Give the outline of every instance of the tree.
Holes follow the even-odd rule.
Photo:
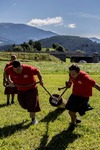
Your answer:
[[[59,45],[56,50],[60,52],[64,52],[65,50],[63,46]]]
[[[31,40],[30,39],[28,43],[30,44],[28,45],[33,45],[34,42]]]
[[[34,43],[34,47],[37,51],[41,51],[42,47],[41,48],[41,43],[37,41],[35,42]]]
[[[52,44],[52,48],[55,49],[57,48],[57,44]]]
[[[12,51],[15,52],[23,52],[23,48],[20,46],[16,46],[12,48]]]
[[[34,48],[34,42],[31,40],[29,40],[28,44],[33,48]]]

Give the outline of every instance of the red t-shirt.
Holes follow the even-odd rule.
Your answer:
[[[37,85],[26,86],[25,88],[25,85],[27,85],[31,84],[36,83],[36,80],[34,76],[37,75],[38,75],[39,71],[36,67],[31,66],[23,64],[22,67],[23,68],[21,74],[16,73],[13,69],[13,66],[11,66],[6,69],[5,70],[7,75],[10,75],[12,80],[14,83],[15,84],[20,86],[17,86],[18,90],[23,91],[28,90],[32,88],[35,88],[36,86]]]
[[[7,63],[4,69],[4,70],[11,66],[12,66],[12,61],[8,62],[10,63]],[[10,75],[11,81],[12,79]]]
[[[8,63],[7,63],[4,69],[4,70],[10,66],[12,65],[12,61]]]
[[[80,96],[87,97],[92,96],[92,88],[95,84],[96,83],[88,74],[81,70],[80,73],[76,79],[75,77],[75,79],[70,76],[70,78],[72,81],[73,85],[72,94]]]

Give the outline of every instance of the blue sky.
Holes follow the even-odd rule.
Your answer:
[[[61,35],[70,35],[84,37],[95,37],[100,38],[100,0],[0,0],[0,23],[7,23],[5,22],[14,23],[18,23],[25,24],[39,28],[45,30],[55,32]]]

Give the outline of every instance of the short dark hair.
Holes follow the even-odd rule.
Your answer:
[[[16,68],[20,66],[21,66],[21,62],[17,60],[13,61],[13,64],[12,64],[14,68]]]
[[[73,64],[69,67],[69,71],[75,70],[78,74],[80,72],[80,68],[77,64]]]

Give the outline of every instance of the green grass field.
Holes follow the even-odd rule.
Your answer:
[[[93,88],[93,95],[90,99],[90,105],[94,108],[92,111],[88,111],[85,116],[82,117],[82,123],[71,133],[67,131],[68,126],[70,121],[70,118],[67,110],[63,111],[57,109],[49,104],[49,96],[43,88],[38,84],[41,112],[37,113],[37,119],[40,123],[37,125],[30,125],[30,118],[28,112],[20,107],[17,101],[17,95],[15,99],[15,104],[6,107],[6,97],[4,94],[4,88],[2,84],[2,79],[3,69],[7,61],[1,61],[0,64],[0,150],[100,150],[100,110],[99,112],[100,104],[100,92]],[[65,82],[68,78],[68,67],[70,64],[69,60],[65,63],[61,62],[50,62],[46,61],[38,62],[30,61],[25,63],[37,66],[41,71],[43,75],[44,81],[44,86],[48,89],[51,94],[56,93],[60,94],[63,91],[58,91],[58,87],[62,87],[65,86]],[[100,64],[79,64],[81,68],[87,72],[100,84]],[[63,96],[63,98],[67,99],[71,93],[71,89],[68,89]]]

